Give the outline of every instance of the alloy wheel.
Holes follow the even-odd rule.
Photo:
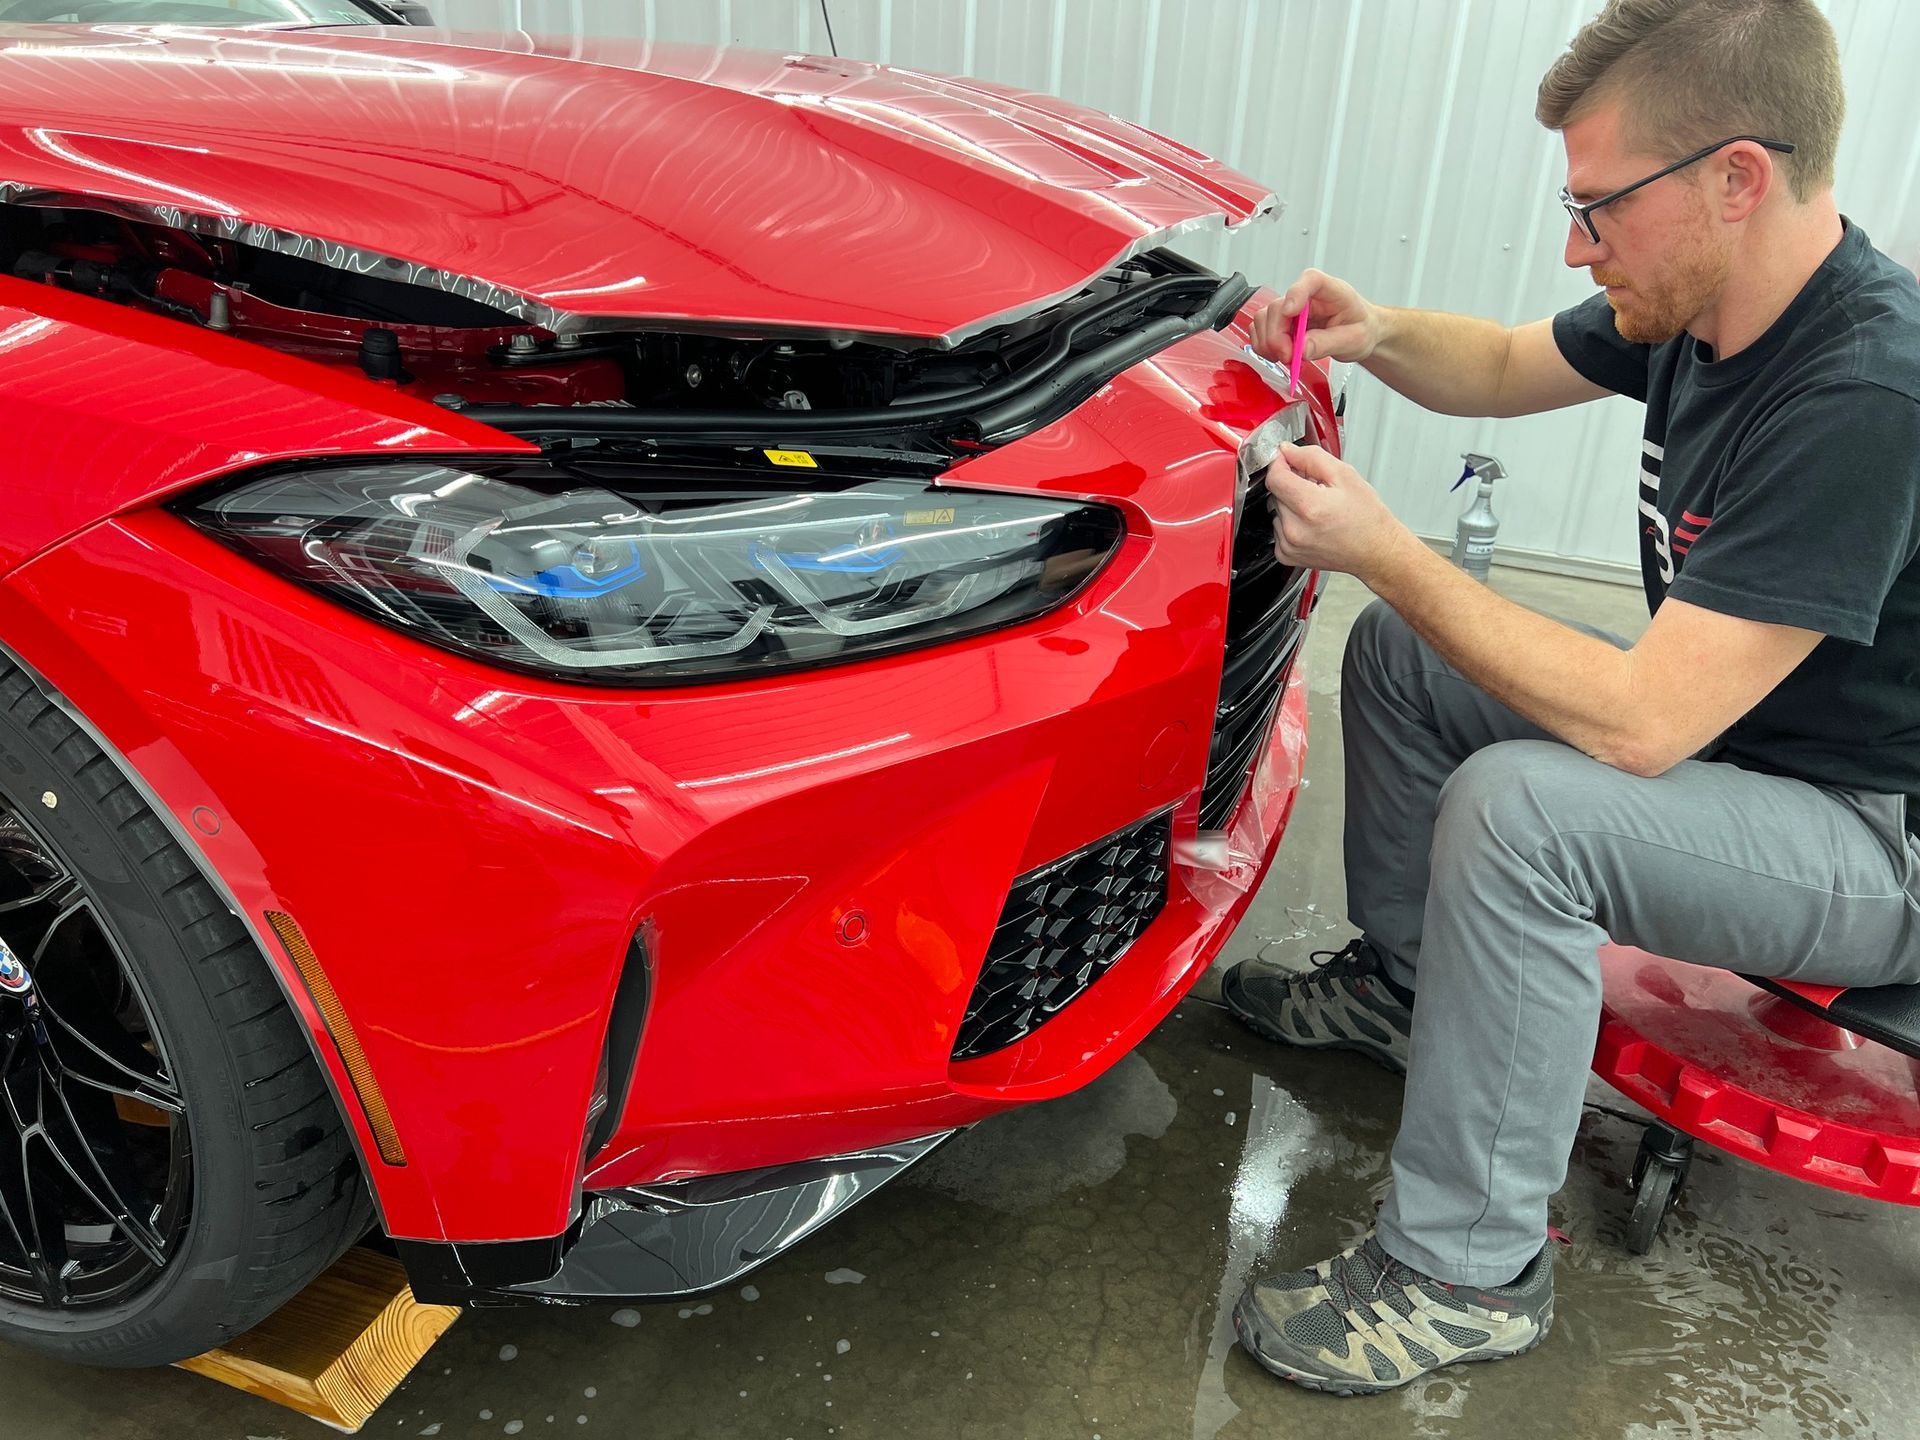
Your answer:
[[[90,888],[13,804],[0,797],[0,1298],[44,1309],[71,1310],[123,1301],[156,1281],[174,1260],[184,1237],[191,1190],[191,1141],[183,1097],[142,990],[113,926]]]

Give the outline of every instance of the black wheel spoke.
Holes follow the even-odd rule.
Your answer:
[[[0,1018],[0,1295],[12,1302],[64,1310],[114,1303],[146,1286],[167,1269],[189,1215],[192,1146],[182,1092],[118,929],[79,873],[40,834],[32,812],[0,798]]]
[[[7,933],[24,941],[31,941],[38,936],[43,936],[62,920],[71,909],[84,900],[84,891],[77,880],[64,876],[44,891],[0,906],[0,914],[7,916]]]
[[[83,964],[98,966],[103,959],[113,961],[116,974],[123,966],[89,899],[75,891],[52,920],[33,956],[40,1014],[44,1017],[62,1070],[81,1084],[134,1098],[174,1115],[185,1113],[177,1087],[158,1061],[129,1034],[121,1015],[103,1005],[96,989],[79,972]],[[141,1029],[151,1036],[151,1021],[137,1000],[132,1001]],[[71,1008],[82,1001],[91,1002],[83,1020]]]
[[[121,1069],[115,1063],[98,1056],[106,1066],[113,1066],[119,1073],[117,1077],[91,1073],[84,1067],[71,1064],[63,1056],[56,1062],[64,1080],[112,1095],[134,1100],[170,1116],[182,1116],[186,1113],[184,1101],[175,1087],[163,1078],[142,1077]]]
[[[10,1239],[17,1252],[17,1262],[23,1266],[30,1265],[36,1249],[31,1212],[26,1190],[27,1180],[24,1158],[24,1139],[16,1132],[10,1130],[0,1137],[0,1240]]]
[[[39,1138],[74,1188],[158,1269],[167,1263],[166,1246],[147,1221],[135,1215],[89,1140],[62,1090],[56,1073],[43,1073]]]
[[[76,886],[65,866],[46,849],[13,812],[0,805],[0,913],[19,913],[38,905],[45,905],[56,890]]]
[[[98,921],[84,890],[77,882],[66,882],[33,903],[41,906],[47,916],[45,927],[31,950],[31,966],[44,987],[45,971],[64,962],[70,963],[85,951],[85,936],[74,933],[63,933],[64,927],[75,925],[99,929]],[[110,954],[113,949],[102,934],[99,941]]]
[[[35,1177],[28,1161],[29,1138],[34,1129],[35,1102],[30,1099],[23,1104],[22,1090],[30,1095],[37,1081],[31,1069],[15,1074],[0,1089],[10,1125],[0,1144],[0,1208],[4,1208],[7,1231],[20,1247],[20,1259],[35,1289],[48,1305],[63,1305],[67,1297],[60,1273],[65,1252],[64,1230],[54,1226],[42,1226],[42,1204],[36,1199]],[[58,1250],[51,1248],[54,1238],[59,1242]]]
[[[173,1080],[157,1071],[146,1073],[105,1052],[43,999],[41,1011],[49,1026],[49,1040],[59,1069],[66,1078],[95,1089],[135,1099],[171,1114],[184,1114],[184,1103]]]
[[[18,1171],[18,1178],[11,1174],[0,1179],[0,1204],[7,1210],[6,1229],[20,1247],[21,1260],[34,1288],[48,1306],[63,1306],[69,1298],[61,1275],[62,1266],[48,1251],[40,1236],[37,1215],[31,1197],[31,1183],[26,1175],[24,1154],[0,1161],[0,1168]],[[17,1137],[8,1137],[13,1143],[7,1148],[24,1151],[24,1142]],[[23,1220],[15,1221],[16,1210]]]

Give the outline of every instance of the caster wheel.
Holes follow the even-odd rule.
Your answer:
[[[1628,1227],[1628,1247],[1635,1255],[1645,1255],[1651,1252],[1666,1215],[1677,1197],[1679,1170],[1660,1162],[1652,1162],[1644,1173],[1636,1193]]]
[[[1645,1255],[1651,1251],[1668,1211],[1672,1208],[1687,1177],[1692,1157],[1692,1138],[1661,1125],[1653,1125],[1643,1134],[1633,1168],[1634,1205],[1628,1222],[1627,1247],[1636,1255]]]

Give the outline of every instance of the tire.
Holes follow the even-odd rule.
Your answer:
[[[0,995],[0,1079],[0,1339],[73,1362],[110,1366],[162,1365],[215,1347],[263,1319],[336,1259],[365,1229],[372,1213],[353,1144],[302,1030],[253,939],[112,759],[19,666],[0,658],[0,856],[8,898],[50,884],[43,898],[0,904],[0,942],[34,948],[28,1000]],[[65,880],[45,881],[48,867],[66,869]]]

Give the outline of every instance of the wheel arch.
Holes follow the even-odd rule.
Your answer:
[[[401,1167],[384,1162],[372,1125],[349,1076],[338,1042],[286,947],[268,923],[266,912],[255,913],[240,902],[228,877],[208,856],[193,824],[183,821],[174,804],[95,721],[10,641],[0,637],[0,660],[17,667],[35,688],[98,748],[142,798],[198,873],[248,933],[300,1029],[354,1150],[381,1229],[387,1231],[387,1205],[381,1190]],[[258,885],[268,885],[264,874],[253,878]]]

